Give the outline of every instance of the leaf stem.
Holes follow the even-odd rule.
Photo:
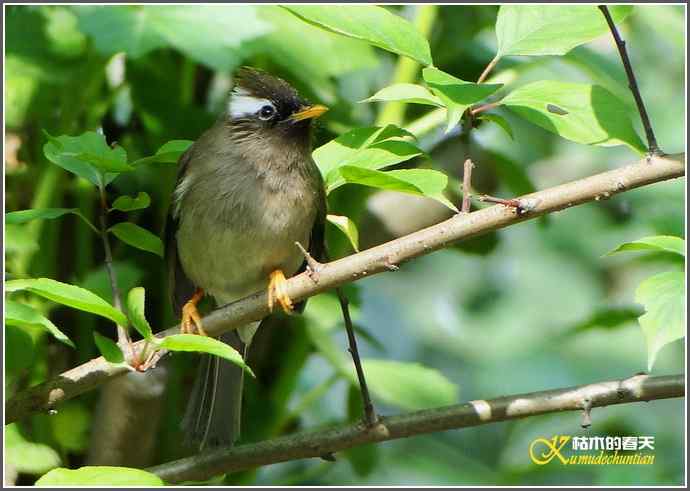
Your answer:
[[[122,311],[122,299],[118,286],[116,273],[114,269],[111,248],[108,235],[107,219],[108,207],[107,200],[105,194],[105,188],[99,185],[100,201],[100,212],[99,216],[100,228],[100,234],[104,249],[105,263],[113,296],[113,304],[118,310]],[[130,357],[134,356],[131,340],[127,331],[126,326],[117,325],[118,339],[117,343],[124,353],[130,352]]]
[[[489,63],[485,68],[481,75],[480,76],[477,81],[478,84],[483,83],[498,62],[500,58],[497,54]]]
[[[657,141],[636,80],[626,49],[626,43],[620,36],[614,21],[611,16],[607,6],[601,4],[598,8],[601,10],[606,20],[618,49],[621,58],[625,69],[631,91],[635,100],[642,123],[646,134],[648,145],[648,152],[652,155],[663,155],[663,152],[659,149]]]

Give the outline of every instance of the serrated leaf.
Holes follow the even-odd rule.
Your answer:
[[[524,85],[507,95],[501,102],[504,106],[525,119],[551,132],[573,141],[584,144],[608,146],[624,144],[641,153],[647,151],[639,136],[634,130],[625,105],[604,88],[594,85],[544,80]]]
[[[507,120],[501,116],[496,114],[488,113],[481,113],[478,119],[489,121],[497,124],[511,139],[514,139],[514,135],[511,127]]]
[[[94,341],[99,351],[106,361],[113,364],[120,364],[125,362],[125,358],[119,346],[112,340],[102,335],[96,331],[93,331]]]
[[[36,481],[35,486],[144,486],[163,486],[164,482],[156,475],[143,470],[125,467],[105,466],[87,466],[76,469],[58,468],[52,470]]]
[[[131,165],[135,167],[143,164],[154,163],[177,163],[180,157],[194,142],[190,140],[171,140],[161,146],[155,155],[136,160]]]
[[[498,47],[497,57],[509,55],[563,55],[575,47],[593,40],[609,31],[605,18],[596,6],[552,5],[502,5],[499,10],[496,23],[496,32]],[[632,6],[608,6],[614,22],[619,23],[631,13]]]
[[[5,283],[5,292],[12,292],[22,290],[26,290],[60,304],[107,318],[118,324],[123,326],[127,325],[127,320],[124,314],[97,295],[85,289],[69,284],[46,278],[28,279],[12,280]]]
[[[685,288],[683,272],[668,272],[655,275],[643,281],[635,291],[635,301],[643,305],[646,312],[638,319],[646,341],[648,356],[648,371],[652,369],[660,350],[666,345],[685,336]]]
[[[15,326],[39,326],[45,329],[54,337],[61,342],[75,349],[74,343],[56,326],[47,318],[42,315],[31,306],[7,299],[5,301],[5,324]]]
[[[130,290],[127,301],[128,309],[130,320],[134,328],[141,334],[144,339],[152,339],[153,335],[152,330],[145,316],[145,290],[141,287],[137,287]]]
[[[399,83],[381,89],[377,93],[361,102],[384,102],[397,101],[411,103],[430,105],[440,107],[445,107],[442,101],[423,86],[409,83]]]
[[[108,231],[112,233],[119,239],[129,245],[142,250],[153,253],[163,258],[163,244],[159,237],[145,229],[135,224],[128,222],[121,222],[109,228]]]
[[[112,204],[111,210],[117,210],[127,212],[147,208],[151,202],[150,196],[144,192],[139,192],[136,197],[124,196],[118,197]]]
[[[59,466],[62,462],[58,453],[48,445],[28,441],[21,433],[17,424],[13,423],[5,426],[5,453],[6,465],[12,465],[18,472],[35,475],[42,474],[54,468]]]
[[[685,240],[679,237],[671,236],[651,236],[622,244],[606,255],[611,255],[622,252],[631,251],[648,251],[669,252],[678,254],[685,257]]]
[[[331,223],[337,227],[348,239],[356,252],[359,252],[359,238],[357,226],[349,217],[337,215],[328,214],[326,218]]]
[[[369,359],[362,359],[362,365],[369,388],[376,396],[387,403],[409,410],[415,410],[454,404],[458,402],[458,387],[437,370],[429,368],[417,363],[407,363],[387,360]],[[357,383],[354,366],[349,372],[349,377],[352,383]]]
[[[171,351],[198,352],[211,354],[225,359],[244,369],[253,377],[255,376],[250,368],[245,362],[241,354],[231,346],[219,340],[205,336],[190,334],[178,334],[165,337],[159,344],[160,347]]]
[[[77,216],[83,220],[90,228],[96,232],[99,230],[76,208],[36,208],[5,213],[5,224],[23,224],[38,219],[53,219],[58,218],[67,214],[72,214]]]
[[[88,180],[98,186],[103,186],[112,180],[119,173],[134,170],[127,163],[127,158],[125,150],[119,146],[112,148],[107,144],[103,135],[95,132],[87,132],[75,137],[65,135],[54,137],[44,132],[49,140],[44,146],[44,153],[48,160],[73,173]]]
[[[426,83],[439,98],[447,109],[447,124],[446,133],[458,124],[465,110],[474,104],[484,99],[495,92],[502,87],[502,84],[478,84],[464,81],[433,67],[428,67],[423,70],[423,76]]]
[[[443,192],[447,186],[448,180],[446,175],[438,171],[427,169],[405,169],[388,171],[384,172],[360,167],[342,166],[340,170],[341,175],[347,183],[351,183],[423,196],[434,199],[457,212],[457,208],[444,196]]]
[[[331,31],[364,41],[394,53],[409,57],[425,65],[433,64],[428,42],[411,23],[401,17],[394,14],[382,7],[372,6],[338,5],[337,9],[331,6],[301,5],[292,5],[284,7],[302,19]]]

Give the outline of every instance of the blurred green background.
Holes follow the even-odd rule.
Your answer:
[[[662,255],[602,257],[621,242],[659,234],[684,236],[684,179],[658,184],[516,226],[409,262],[397,272],[369,278],[349,287],[357,324],[371,335],[359,337],[363,357],[424,365],[445,394],[418,395],[419,382],[393,370],[378,377],[392,386],[409,383],[403,396],[374,391],[375,405],[383,415],[455,401],[486,398],[627,377],[646,368],[646,350],[636,317],[641,311],[632,298],[638,282],[653,273],[683,267]],[[196,139],[221,112],[237,66],[257,66],[291,81],[309,99],[332,107],[316,131],[316,147],[353,127],[373,125],[381,106],[356,103],[390,83],[398,57],[358,41],[319,30],[276,6],[133,6],[11,6],[5,8],[5,155],[6,211],[43,207],[76,207],[93,220],[98,208],[93,188],[44,159],[45,130],[56,136],[98,129],[127,150],[129,160],[153,154],[168,139]],[[339,455],[336,462],[309,460],[276,465],[211,481],[262,485],[419,484],[586,485],[681,484],[684,476],[684,399],[595,409],[590,430],[580,429],[581,414],[556,414],[362,447]],[[337,363],[347,344],[333,297],[323,295],[311,301],[304,317],[271,319],[260,332],[248,360],[259,378],[247,383],[243,443],[358,418],[358,394]],[[515,141],[495,126],[480,125],[469,142],[435,127],[419,139],[435,167],[449,173],[455,190],[468,154],[478,163],[473,182],[479,192],[508,197],[614,168],[639,158],[626,147],[590,147],[563,140],[503,111],[515,131]],[[661,148],[669,153],[682,152],[685,145],[685,41],[683,6],[638,6],[621,27]],[[84,286],[110,299],[99,239],[74,216],[55,221],[6,226],[6,273],[12,277],[49,277]],[[53,466],[78,467],[89,462],[89,447],[99,444],[98,393],[92,392],[63,404],[56,415],[41,414],[6,428],[6,442],[18,484],[29,484]],[[8,369],[4,385],[8,396],[96,356],[91,331],[113,336],[112,325],[97,317],[53,305],[38,304],[78,346],[74,351],[37,331]],[[431,200],[347,185],[329,196],[330,211],[351,216],[359,227],[362,249],[447,218],[449,211]],[[441,6],[428,34],[436,66],[464,80],[476,80],[495,52],[495,6]],[[493,79],[514,87],[539,78],[598,83],[629,102],[624,72],[610,36],[604,36],[561,57],[508,57],[495,68]],[[534,466],[526,450],[535,437],[555,435],[654,435],[656,462],[650,466]],[[194,374],[196,356],[175,355],[166,361],[168,382],[154,421],[159,422],[152,453],[138,465],[158,464],[191,453],[180,445],[179,423]],[[118,242],[113,250],[122,291],[141,284],[147,291],[147,316],[156,331],[175,323],[167,300],[164,261]],[[145,166],[112,182],[109,197],[146,191],[154,203],[129,219],[158,234],[162,229],[176,172],[171,164]],[[661,352],[652,374],[682,373],[685,347],[676,341]],[[348,244],[335,229],[327,230],[333,256],[351,254]],[[406,6],[390,9],[415,23],[426,7]],[[409,125],[429,111],[425,106],[408,106],[404,118]]]

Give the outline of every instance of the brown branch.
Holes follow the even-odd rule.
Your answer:
[[[461,208],[461,213],[469,213],[471,205],[471,176],[474,165],[471,159],[465,159],[464,165],[462,191],[463,196]]]
[[[298,301],[349,282],[389,270],[391,264],[397,264],[448,246],[454,242],[476,236],[550,213],[650,184],[675,178],[685,176],[685,154],[655,156],[630,165],[520,197],[519,201],[526,212],[518,215],[514,209],[500,205],[488,207],[468,214],[459,214],[438,224],[350,256],[321,265],[317,283],[304,273],[289,279],[286,285],[287,294],[294,300]],[[36,411],[45,411],[64,401],[94,388],[115,376],[123,374],[126,369],[109,364],[101,356],[66,372],[56,378],[28,389],[6,402],[5,423],[12,423]],[[267,294],[262,291],[213,311],[202,320],[209,335],[214,337],[268,315]],[[156,334],[160,337],[179,332],[178,326]],[[137,352],[143,350],[143,341],[135,344]]]
[[[477,81],[477,85],[483,82],[488,76],[490,72],[491,72],[498,62],[500,58],[496,55],[485,68],[481,75],[480,76]]]
[[[424,410],[393,416],[381,417],[378,424],[370,429],[361,423],[294,434],[253,444],[247,444],[184,458],[147,469],[169,483],[206,480],[213,476],[298,459],[318,457],[365,444],[448,430],[475,426],[557,412],[588,410],[595,407],[679,397],[685,396],[684,375],[660,376],[637,375],[627,379],[602,382],[568,388],[514,395],[493,399],[471,401],[463,404]]]
[[[626,49],[625,42],[620,36],[614,21],[611,16],[607,6],[601,4],[598,8],[601,10],[606,20],[616,44],[623,63],[628,80],[630,89],[634,97],[642,122],[646,135],[648,143],[648,152],[652,155],[657,155],[661,153],[647,112]]]

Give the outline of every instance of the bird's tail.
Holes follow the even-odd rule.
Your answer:
[[[224,359],[210,355],[202,355],[202,359],[182,424],[186,444],[198,447],[201,451],[207,447],[230,446],[239,438],[240,430],[244,370]],[[220,335],[219,339],[235,348],[244,358],[248,344],[243,343],[236,330]]]

